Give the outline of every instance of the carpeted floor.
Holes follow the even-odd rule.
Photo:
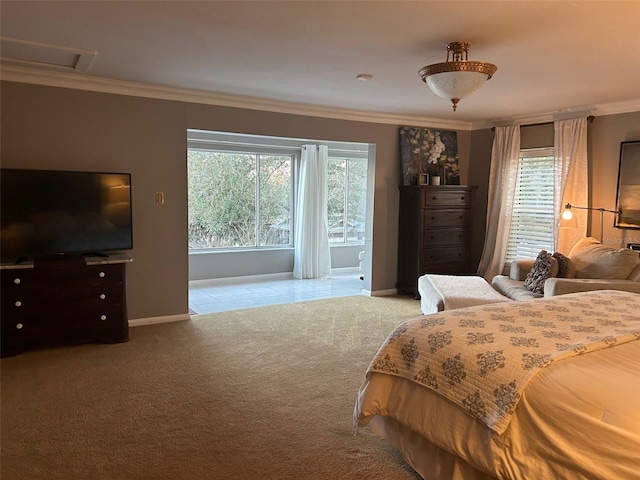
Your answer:
[[[399,480],[419,478],[385,442],[363,428],[356,437],[351,431],[354,400],[368,364],[387,334],[401,321],[421,315],[419,302],[410,297],[375,297],[355,296],[196,316],[190,321],[131,328],[129,343],[113,345],[88,345],[29,352],[2,360],[1,480],[56,479],[209,479],[374,479]]]

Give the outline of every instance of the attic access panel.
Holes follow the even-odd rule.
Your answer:
[[[33,67],[38,67],[55,68],[83,72],[87,72],[97,54],[96,51],[72,48],[6,37],[0,37],[0,50],[2,63],[11,65]]]

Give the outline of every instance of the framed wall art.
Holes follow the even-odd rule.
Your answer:
[[[435,184],[434,179],[440,177],[442,184],[460,184],[457,133],[453,131],[443,131],[417,127],[404,126],[400,128],[400,153],[402,181],[402,185],[414,185]]]
[[[640,229],[640,141],[629,141],[621,143],[618,176],[618,180],[616,204],[616,208],[619,214],[615,216],[614,226],[618,228],[627,228]]]

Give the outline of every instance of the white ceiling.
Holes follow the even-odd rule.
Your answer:
[[[2,57],[17,56],[15,40],[35,42],[42,52],[55,45],[59,58],[78,53],[81,63],[76,71],[47,68],[33,63],[17,67],[4,61],[2,75],[4,79],[47,83],[49,76],[104,89],[107,84],[154,88],[155,96],[172,92],[195,94],[206,101],[268,109],[342,117],[381,118],[399,117],[408,120],[432,119],[472,126],[582,111],[601,114],[640,110],[640,1],[193,1],[0,1]],[[432,94],[417,73],[425,65],[446,60],[445,43],[460,40],[472,42],[469,58],[497,64],[498,72],[480,91],[462,101],[454,114],[449,102]],[[359,73],[374,75],[369,83],[355,79]]]

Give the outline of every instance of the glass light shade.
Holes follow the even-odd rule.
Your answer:
[[[447,44],[447,57],[445,62],[425,66],[419,71],[419,75],[435,94],[452,102],[455,113],[459,100],[468,96],[483,86],[486,81],[491,78],[497,70],[497,66],[485,62],[468,60],[469,42],[458,41]]]
[[[566,206],[558,220],[558,227],[566,229],[574,229],[578,228],[578,220],[573,214],[570,206]]]
[[[455,99],[462,99],[470,95],[483,86],[490,77],[485,73],[469,71],[456,71],[437,73],[428,76],[425,80],[432,91],[437,95],[448,100]]]

